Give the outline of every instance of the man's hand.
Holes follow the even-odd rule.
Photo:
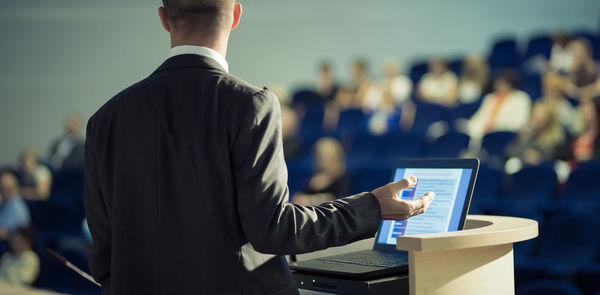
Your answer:
[[[400,191],[413,186],[417,183],[417,177],[411,176],[396,182],[388,183],[387,185],[377,188],[372,192],[378,201],[381,209],[381,219],[400,220],[404,220],[408,218],[425,212],[428,207],[433,200],[434,196],[434,192],[428,192],[421,198],[411,201],[400,200],[396,196]]]

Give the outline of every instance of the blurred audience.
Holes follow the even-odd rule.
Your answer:
[[[339,87],[337,84],[333,71],[333,66],[330,62],[326,61],[322,61],[319,65],[316,79],[315,88],[316,91],[324,102],[329,102],[333,101],[337,92]]]
[[[566,74],[570,69],[572,62],[573,57],[571,51],[567,47],[570,40],[569,35],[565,32],[559,31],[553,37],[549,65],[550,70],[555,71],[561,74]]]
[[[366,95],[365,100],[363,103],[363,108],[368,111],[380,110],[387,111],[392,111],[399,107],[401,107],[403,103],[409,100],[412,90],[412,83],[409,77],[402,74],[396,61],[392,59],[388,59],[384,61],[383,68],[383,78],[379,81],[373,83]]]
[[[464,104],[473,103],[479,100],[488,86],[488,82],[489,68],[485,59],[479,55],[475,54],[470,54],[464,59],[462,66],[462,73],[458,88],[458,101]]]
[[[0,281],[6,282],[12,284],[25,285],[29,285],[35,281],[39,273],[40,267],[40,261],[38,256],[33,250],[34,238],[34,234],[32,229],[28,227],[17,227],[10,235],[10,252],[4,253],[0,259]]]
[[[373,134],[382,134],[388,131],[391,123],[390,119],[396,116],[400,116],[399,126],[395,128],[408,129],[414,117],[415,108],[410,98],[413,85],[409,77],[401,74],[398,63],[392,59],[388,59],[384,61],[383,70],[384,75],[382,79],[372,85],[368,92],[362,107],[367,113],[371,114],[368,124],[369,131]]]
[[[36,152],[32,149],[26,149],[21,154],[19,158],[19,165],[17,173],[21,189],[20,193],[23,198],[27,200],[47,200],[50,195],[52,180],[52,175],[49,169],[39,162]]]
[[[557,74],[553,72],[547,72],[542,79],[542,97],[539,99],[544,102],[550,110],[558,116],[558,122],[570,133],[575,134],[581,131],[581,121],[577,109],[565,98],[563,87],[563,79]]]
[[[430,60],[428,67],[428,72],[420,79],[418,86],[418,95],[421,100],[425,102],[437,104],[449,107],[456,105],[458,92],[458,80],[455,74],[449,70],[444,59],[440,58],[434,58]]]
[[[338,89],[333,102],[328,104],[325,111],[324,126],[326,129],[333,130],[337,125],[339,119],[339,115],[341,111],[349,109],[361,109],[368,93],[373,84],[372,78],[368,76],[368,65],[366,61],[362,59],[355,59],[351,66],[351,71],[352,79],[350,83],[342,85]]]
[[[73,169],[79,169],[83,167],[84,151],[84,137],[81,133],[81,127],[82,121],[80,116],[75,113],[71,113],[66,117],[64,134],[54,140],[50,147],[48,159],[48,163],[53,170],[57,171]]]
[[[591,98],[599,93],[600,82],[598,80],[599,71],[598,66],[593,59],[592,52],[592,47],[590,43],[587,39],[580,38],[569,42],[568,47],[572,55],[572,61],[568,71],[568,79],[566,83],[566,90],[568,95],[575,98]]]
[[[579,109],[583,124],[582,131],[578,135],[563,142],[557,153],[557,158],[563,160],[568,160],[576,162],[582,162],[590,160],[594,158],[600,158],[600,138],[599,134],[600,128],[600,96],[598,96],[593,99],[586,99],[582,101]]]
[[[524,92],[517,89],[518,85],[516,74],[512,70],[504,69],[495,77],[493,82],[494,92],[489,94],[484,97],[482,104],[475,114],[472,116],[467,125],[467,131],[473,140],[478,141],[484,135],[491,132],[502,131],[507,131],[518,132],[528,122],[531,110],[531,98]]]
[[[529,122],[519,133],[518,139],[507,147],[507,154],[512,157],[517,157],[523,162],[530,165],[537,165],[549,160],[552,160],[558,147],[565,139],[565,132],[560,124],[556,113],[556,109],[552,109],[545,103],[540,101],[534,104]]]
[[[30,217],[29,210],[23,199],[19,196],[19,185],[16,176],[9,172],[3,172],[0,176],[0,195],[2,202],[0,206],[0,240],[5,240],[9,238],[10,232],[21,226],[28,226],[30,223]]]
[[[327,201],[333,200],[337,197],[347,194],[350,190],[350,182],[346,172],[345,154],[341,145],[338,141],[332,138],[321,138],[315,145],[314,157],[315,165],[314,175],[310,179],[308,185],[302,193],[298,193],[293,196],[292,202],[303,205],[317,205]]]
[[[282,137],[285,160],[289,160],[294,159],[302,155],[303,145],[301,141],[297,135],[299,124],[298,117],[294,111],[288,107],[282,106]]]
[[[352,80],[349,84],[343,85],[338,91],[335,98],[336,104],[340,109],[357,108],[361,108],[365,100],[366,95],[373,83],[372,79],[368,76],[368,65],[366,61],[362,59],[358,59],[353,62],[351,68]]]

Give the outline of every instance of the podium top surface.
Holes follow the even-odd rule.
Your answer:
[[[435,251],[489,246],[496,245],[513,243],[530,239],[537,237],[538,233],[538,225],[537,221],[529,219],[513,217],[480,215],[469,215],[466,220],[464,230],[458,231],[428,234],[401,236],[397,236],[397,249],[405,251]]]

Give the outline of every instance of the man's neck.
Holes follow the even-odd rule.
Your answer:
[[[200,46],[209,48],[216,51],[224,57],[226,57],[227,49],[227,42],[228,36],[222,36],[213,40],[206,40],[203,38],[179,38],[173,34],[171,36],[171,48],[178,46],[185,45]]]

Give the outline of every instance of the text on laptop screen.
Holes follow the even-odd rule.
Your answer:
[[[427,192],[432,191],[436,194],[434,200],[424,214],[418,215],[410,218],[404,221],[387,220],[382,223],[377,243],[380,244],[395,245],[397,235],[409,235],[453,231],[458,230],[459,224],[471,177],[472,169],[438,168],[400,168],[395,171],[394,181],[398,181],[405,177],[412,176],[416,176],[418,180],[417,184],[413,187],[400,192],[397,197],[404,200],[413,200],[421,197]]]

